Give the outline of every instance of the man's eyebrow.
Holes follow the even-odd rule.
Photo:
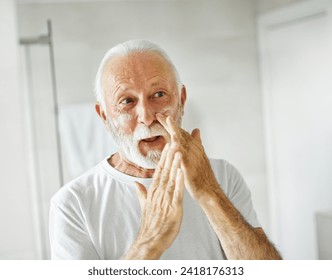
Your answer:
[[[160,83],[158,82],[153,82],[150,86],[152,87],[160,85]]]
[[[114,92],[114,96],[118,95],[120,93],[118,93],[121,88],[121,87],[122,86],[118,85],[115,90]]]
[[[119,83],[116,88],[114,92],[114,97],[115,97],[120,94],[120,93],[128,90],[129,88],[126,86],[123,87],[121,84],[122,83]]]
[[[158,78],[158,80],[156,80],[150,84],[151,87],[160,85],[162,83],[167,81],[166,79],[158,75],[154,76],[148,79],[147,81],[154,80],[152,79]]]

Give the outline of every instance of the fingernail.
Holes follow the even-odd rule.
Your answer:
[[[173,118],[171,116],[167,116],[166,118],[166,122],[169,124],[171,124],[173,122]]]

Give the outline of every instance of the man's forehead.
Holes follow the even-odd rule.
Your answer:
[[[108,61],[105,67],[105,72],[108,72],[108,74],[135,74],[152,72],[156,71],[157,72],[173,72],[169,64],[166,59],[159,54],[155,52],[135,52],[124,55],[119,55],[112,58]]]
[[[119,82],[124,84],[135,82],[135,81],[148,83],[152,86],[155,86],[163,82],[175,82],[175,76],[170,65],[160,54],[153,52],[146,52],[140,53],[132,53],[125,55],[113,57],[106,65],[104,72],[103,79],[105,83],[106,80],[106,86],[110,86],[112,85],[118,87]]]

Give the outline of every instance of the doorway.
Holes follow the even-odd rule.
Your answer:
[[[332,179],[331,175],[332,161],[332,88],[331,1],[310,1],[271,13],[261,17],[258,22],[261,60],[261,77],[263,88],[263,96],[268,174],[269,200],[271,216],[271,236],[285,259],[318,259],[318,254],[315,217],[318,212],[327,211],[332,208]]]

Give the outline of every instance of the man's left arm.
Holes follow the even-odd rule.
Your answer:
[[[281,259],[280,255],[268,239],[262,228],[254,228],[245,220],[241,214],[233,205],[223,192],[218,185],[213,196],[207,195],[201,198],[199,202],[200,205],[206,214],[219,239],[225,253],[228,259]]]
[[[221,189],[214,175],[212,168],[203,148],[200,137],[199,130],[196,129],[190,134],[177,126],[171,117],[165,117],[157,113],[157,119],[165,128],[171,136],[171,141],[176,142],[180,145],[183,158],[181,169],[183,169],[185,181],[185,185],[188,191],[204,211],[218,237],[222,247],[228,259],[281,259],[281,256],[268,239],[262,228],[254,228],[247,222]]]

